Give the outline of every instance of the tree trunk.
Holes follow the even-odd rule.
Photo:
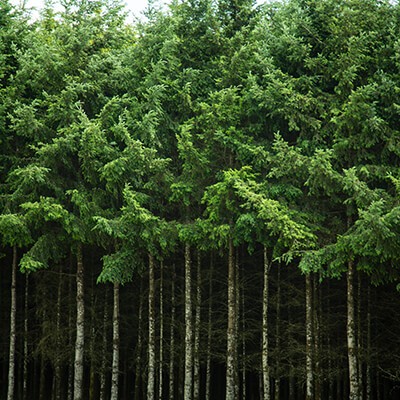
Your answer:
[[[164,309],[163,296],[163,264],[161,261],[160,268],[160,285],[159,289],[160,303],[160,323],[159,346],[159,387],[158,396],[159,400],[162,400],[163,390],[163,352],[164,330],[164,312],[163,307]]]
[[[322,381],[321,383],[320,364],[320,323],[319,318],[322,314],[319,309],[321,296],[319,296],[318,288],[319,290],[318,278],[315,273],[313,276],[313,318],[312,316],[313,327],[312,329],[314,341],[314,350],[313,357],[315,370],[314,371],[314,395],[317,400],[321,400],[321,389]]]
[[[270,386],[269,359],[268,336],[269,329],[268,324],[268,314],[269,292],[269,272],[270,266],[268,260],[267,249],[264,245],[263,258],[263,298],[262,321],[262,366],[263,388],[263,400],[270,400]]]
[[[100,400],[106,400],[106,376],[107,358],[108,342],[107,338],[109,313],[108,312],[108,285],[106,285],[105,288],[104,302],[103,323],[103,343],[102,360],[100,370]]]
[[[72,351],[69,358],[68,369],[67,392],[67,400],[73,400],[73,370],[74,358]],[[73,348],[73,338],[72,334],[73,330],[73,312],[71,307],[68,307],[68,344],[71,350]],[[74,266],[73,259],[71,253],[69,261],[69,269],[72,278],[74,271]],[[73,299],[72,298],[72,287],[73,281],[71,277],[68,281],[68,288],[69,298]]]
[[[27,400],[28,378],[28,362],[29,358],[28,339],[28,321],[29,305],[28,301],[29,295],[29,275],[30,274],[26,273],[25,280],[25,285],[24,314],[25,312],[24,319],[24,345],[23,376],[23,400]]]
[[[82,250],[82,244],[79,244],[77,250],[77,267],[76,282],[77,286],[76,303],[77,308],[76,327],[75,359],[74,366],[74,400],[83,400],[83,364],[84,342],[84,270]]]
[[[142,374],[141,373],[142,346],[142,336],[143,314],[143,303],[144,305],[143,296],[143,279],[141,279],[140,288],[139,312],[138,319],[138,334],[136,351],[135,364],[135,382],[134,395],[134,399],[139,399],[140,395],[140,383]]]
[[[245,333],[246,331],[245,304],[245,286],[243,282],[242,293],[242,333],[243,331],[242,340],[242,400],[246,400],[246,391],[247,387],[246,378],[246,370],[247,372],[246,363],[246,337]]]
[[[193,386],[193,340],[192,311],[191,288],[191,265],[190,246],[186,242],[185,247],[185,366],[184,389],[184,400],[192,400]]]
[[[367,298],[367,355],[366,378],[366,400],[372,400],[372,392],[371,371],[371,302],[370,298],[371,294],[371,290],[370,285],[368,285]]]
[[[111,390],[111,400],[118,400],[119,382],[119,345],[120,341],[119,334],[119,283],[115,282],[113,292],[113,354],[112,367]]]
[[[211,258],[210,266],[209,279],[209,295],[208,314],[208,318],[207,341],[207,350],[206,373],[206,389],[205,400],[210,400],[211,375],[211,351],[212,329],[212,292],[213,284],[212,286],[213,272],[213,259]]]
[[[175,281],[176,277],[175,270],[175,265],[172,266],[171,294],[171,315],[170,338],[170,349],[169,372],[169,400],[174,400],[175,389],[174,386],[175,355],[175,335],[174,330],[176,310],[175,301]]]
[[[275,383],[275,400],[280,400],[280,373],[281,375],[280,366],[280,321],[281,315],[280,317],[281,299],[281,285],[280,281],[281,269],[279,265],[277,272],[277,280],[276,315],[276,325],[275,342],[275,346],[277,354],[276,366]]]
[[[312,285],[312,280],[310,273],[306,275],[306,400],[314,400],[314,392],[313,359],[313,334],[312,330],[313,326]]]
[[[11,290],[11,297],[10,320],[10,331],[9,354],[9,360],[8,381],[7,400],[14,400],[15,382],[15,358],[16,336],[16,296],[17,296],[16,289],[17,267],[17,248],[15,244],[13,247],[12,271]]]
[[[229,242],[228,271],[228,315],[227,338],[227,362],[226,369],[227,367],[226,378],[226,400],[236,400],[237,386],[238,379],[237,378],[237,336],[235,331],[237,314],[236,303],[235,265],[234,260],[234,248],[232,239],[230,237]]]
[[[358,270],[357,275],[357,303],[356,301],[357,307],[357,371],[359,390],[359,396],[362,400],[364,398],[363,387],[363,372],[362,353],[363,349],[362,338],[361,318],[362,306],[361,298],[362,288],[362,278],[360,273]]]
[[[62,275],[62,269],[60,266],[59,273],[59,277],[57,293],[57,309],[56,324],[57,344],[58,348],[61,348],[61,309]],[[55,377],[55,400],[61,400],[61,360],[59,355],[57,353],[55,363],[55,374],[54,379]]]
[[[200,348],[200,333],[201,311],[201,263],[200,252],[197,252],[197,258],[196,291],[196,296],[195,319],[195,323],[194,330],[195,328],[194,347],[194,375],[193,398],[195,400],[199,400],[200,396],[200,360],[199,356]]]
[[[154,400],[155,396],[155,381],[156,361],[155,357],[156,349],[155,322],[155,271],[154,259],[153,255],[149,254],[149,284],[148,311],[149,315],[148,326],[148,333],[149,337],[148,342],[148,371],[147,394],[147,400]]]
[[[239,248],[236,248],[235,257],[235,316],[235,329],[234,334],[236,338],[235,354],[235,358],[237,361],[237,367],[235,387],[235,399],[239,399],[239,389],[240,385],[239,380],[239,365],[238,346],[239,336],[240,302],[240,284],[239,280],[240,274],[240,265],[239,261],[240,259],[239,252]]]
[[[348,261],[347,282],[347,337],[348,355],[349,377],[349,400],[359,400],[359,384],[357,372],[358,371],[357,364],[357,352],[355,328],[354,292],[354,261]]]

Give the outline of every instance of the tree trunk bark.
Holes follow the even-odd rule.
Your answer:
[[[213,286],[212,284],[213,274],[213,270],[214,266],[212,257],[210,262],[209,283],[209,295],[208,314],[208,318],[207,341],[207,350],[206,373],[206,389],[205,400],[210,400],[211,376],[211,351],[212,329],[212,290]]]
[[[171,293],[171,315],[170,338],[170,349],[169,372],[169,400],[174,400],[175,390],[174,384],[175,366],[175,335],[174,330],[176,310],[175,301],[175,282],[176,276],[175,269],[175,265],[173,265],[172,268]]]
[[[246,364],[247,364],[246,359],[246,334],[245,336],[246,328],[246,324],[245,311],[246,313],[245,304],[245,286],[243,281],[242,290],[241,302],[242,306],[242,333],[243,331],[242,339],[242,400],[246,400],[246,391],[247,387],[246,378],[246,373],[247,369]]]
[[[307,274],[306,277],[306,400],[314,400],[314,387],[313,364],[313,331],[312,333],[313,326],[312,285],[312,281],[311,274]]]
[[[57,315],[56,324],[57,340],[57,344],[58,348],[61,348],[61,309],[62,275],[62,269],[60,266],[59,273],[59,279],[57,293]],[[55,368],[55,397],[54,395],[55,400],[61,400],[61,362],[60,357],[57,353],[55,363],[56,363]]]
[[[83,400],[83,364],[84,342],[84,268],[82,250],[82,244],[79,244],[77,250],[77,267],[76,282],[77,286],[76,303],[77,307],[76,328],[75,358],[74,367],[74,400]]]
[[[108,342],[107,338],[109,313],[108,312],[108,285],[106,285],[105,288],[104,302],[103,323],[103,342],[102,361],[100,369],[100,400],[106,400],[106,376],[107,358]]]
[[[237,336],[235,331],[237,314],[236,305],[236,293],[235,274],[234,251],[233,240],[230,237],[229,242],[228,271],[228,316],[227,339],[227,351],[226,394],[226,400],[236,400],[237,386],[238,379],[237,378]]]
[[[348,262],[347,281],[347,337],[348,355],[349,377],[349,400],[359,400],[359,384],[357,370],[358,372],[357,363],[357,348],[356,344],[355,321],[354,298],[354,271],[355,269],[353,260]]]
[[[28,301],[29,295],[29,275],[30,274],[26,273],[25,280],[25,290],[24,309],[25,307],[24,314],[25,312],[24,319],[24,355],[23,366],[24,370],[23,375],[23,400],[27,400],[28,378],[28,363],[29,359],[28,336],[28,323],[29,305]]]
[[[10,331],[9,354],[9,360],[8,381],[7,400],[14,400],[15,382],[15,359],[16,337],[16,298],[17,294],[16,290],[17,268],[17,247],[15,244],[13,247],[12,271],[11,288],[11,297],[10,320]]]
[[[371,299],[370,301],[371,294],[371,290],[370,285],[368,285],[367,298],[367,355],[366,378],[366,400],[372,400],[372,392],[371,371]]]
[[[159,387],[158,396],[159,400],[162,400],[163,390],[163,362],[164,364],[163,356],[163,352],[164,330],[164,312],[163,307],[164,309],[163,296],[163,264],[161,261],[160,268],[160,285],[159,289],[160,303],[160,323],[159,346]]]
[[[194,327],[195,331],[194,344],[194,375],[193,398],[195,400],[199,400],[200,396],[200,358],[199,354],[200,350],[200,333],[201,311],[201,262],[200,253],[198,250],[197,255],[197,259],[196,282],[196,297],[195,318],[195,322]]]
[[[112,367],[111,390],[111,400],[118,400],[119,382],[119,345],[120,341],[119,332],[119,283],[115,282],[113,289],[113,354]]]
[[[357,302],[356,300],[357,308],[357,330],[356,328],[357,334],[357,371],[359,390],[359,396],[362,400],[364,398],[363,387],[363,370],[362,355],[363,351],[362,334],[361,311],[362,312],[362,279],[360,272],[358,270],[357,275]]]
[[[155,324],[155,272],[154,257],[149,253],[149,284],[148,311],[149,315],[148,328],[149,339],[148,340],[148,371],[147,394],[147,400],[154,400],[155,396],[155,372],[156,368],[155,365],[156,361],[155,357],[156,349]]]
[[[262,321],[262,366],[263,388],[263,400],[270,400],[270,383],[269,360],[268,333],[269,332],[268,321],[268,314],[269,292],[269,275],[270,265],[268,260],[267,249],[264,245],[263,256],[263,298]]]
[[[192,314],[191,285],[191,263],[190,246],[186,242],[185,247],[185,316],[185,366],[184,389],[184,400],[192,400],[193,386],[193,337]]]
[[[142,336],[143,314],[143,303],[144,305],[143,296],[143,279],[141,279],[140,290],[139,310],[138,321],[138,333],[135,362],[135,382],[134,395],[134,399],[139,399],[140,395],[141,368],[142,350]]]
[[[281,278],[280,280],[281,272],[281,268],[279,265],[277,272],[277,282],[276,315],[276,327],[275,342],[275,346],[277,354],[276,366],[275,387],[275,400],[280,400],[280,373],[281,375],[280,366],[280,321],[281,315],[280,317],[281,299]]]
[[[314,395],[316,400],[321,400],[321,387],[322,383],[321,378],[320,369],[320,323],[319,318],[322,314],[319,309],[321,296],[319,296],[319,292],[318,290],[319,286],[318,281],[318,277],[314,273],[313,278],[313,329],[312,329],[314,341],[314,351],[313,355],[314,363],[314,383],[315,381],[314,390]]]
[[[68,368],[67,392],[67,400],[73,400],[73,382],[74,356],[71,352],[69,359]],[[73,338],[72,334],[73,330],[73,315],[72,308],[68,306],[68,343],[70,348],[73,349]],[[72,256],[71,252],[69,260],[69,270],[72,278],[74,271],[74,265]],[[68,288],[69,298],[73,299],[72,298],[72,294],[73,288],[72,290],[73,281],[71,277],[68,281]]]

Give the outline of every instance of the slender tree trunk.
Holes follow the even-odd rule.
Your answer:
[[[230,237],[229,242],[228,271],[228,316],[227,339],[227,351],[226,394],[226,400],[236,400],[237,386],[238,379],[237,378],[237,336],[235,331],[237,314],[236,305],[236,293],[235,274],[234,251],[233,240]]]
[[[67,400],[73,400],[73,371],[74,357],[72,352],[70,356],[70,361],[68,367],[67,395]],[[73,328],[73,312],[71,307],[68,307],[68,343],[71,350],[73,347],[73,338],[72,334]],[[72,255],[71,253],[69,263],[69,269],[72,277],[75,267],[73,261]],[[69,298],[72,299],[72,283],[73,283],[72,279],[68,279],[68,288]]]
[[[372,400],[372,392],[371,371],[371,302],[370,298],[371,294],[371,290],[370,285],[368,285],[367,296],[367,355],[366,378],[366,400]]]
[[[164,312],[163,307],[164,309],[163,296],[163,264],[161,261],[160,268],[160,285],[159,289],[160,303],[160,324],[159,347],[159,391],[158,396],[159,400],[162,400],[163,392],[163,362],[164,364],[163,356],[163,352],[164,330]]]
[[[239,339],[240,307],[240,284],[239,280],[240,274],[240,265],[239,261],[240,259],[239,252],[239,248],[236,248],[235,257],[235,272],[234,270],[235,278],[235,329],[234,334],[236,338],[235,355],[237,370],[235,376],[236,380],[235,385],[235,399],[239,399],[239,390],[240,386],[239,377],[239,366],[238,343]]]
[[[155,396],[155,383],[156,359],[155,355],[156,351],[155,320],[155,272],[154,257],[149,253],[149,284],[148,311],[149,315],[148,326],[149,331],[148,332],[149,337],[148,342],[148,371],[147,394],[147,400],[154,400]]]
[[[62,275],[62,268],[60,265],[59,273],[59,277],[57,293],[57,309],[56,324],[57,340],[57,344],[58,348],[61,348],[61,309]],[[55,377],[55,400],[61,400],[61,360],[59,355],[57,353],[56,357],[55,374],[54,379]]]
[[[29,297],[29,275],[30,274],[26,273],[25,280],[25,284],[24,315],[24,355],[23,366],[24,370],[23,375],[23,400],[27,400],[28,378],[28,363],[29,359],[28,336],[28,321],[29,305],[28,301]]]
[[[242,333],[243,331],[242,340],[242,400],[246,400],[246,391],[247,387],[246,378],[246,374],[247,370],[246,365],[246,337],[245,333],[246,331],[245,304],[245,286],[243,282],[242,295]]]
[[[15,359],[16,337],[16,312],[17,308],[16,299],[17,293],[16,289],[17,269],[17,247],[15,244],[13,247],[12,274],[11,287],[11,298],[10,321],[10,331],[9,354],[9,360],[8,381],[7,400],[14,400],[15,382]]]
[[[355,269],[353,260],[348,262],[347,281],[347,336],[348,356],[350,393],[349,391],[349,400],[359,400],[359,383],[357,373],[357,348],[356,344],[355,321],[354,298],[354,271]]]
[[[195,323],[194,330],[195,328],[194,347],[194,375],[193,398],[195,400],[199,400],[200,396],[200,338],[201,307],[201,262],[200,253],[198,250],[197,254],[196,287],[196,296],[195,319]]]
[[[140,385],[142,373],[141,374],[142,346],[142,341],[143,309],[143,303],[144,305],[143,297],[144,299],[143,292],[143,279],[141,279],[140,286],[139,314],[138,317],[138,335],[136,348],[135,365],[135,382],[134,395],[134,399],[139,399],[140,395]]]
[[[275,393],[275,400],[280,400],[280,373],[281,375],[280,366],[280,321],[281,315],[280,317],[281,299],[281,281],[280,277],[281,273],[281,269],[279,265],[277,277],[277,287],[276,310],[276,315],[277,313],[276,322],[275,347],[278,355],[276,360]]]
[[[307,274],[306,277],[306,400],[314,400],[314,387],[313,364],[313,331],[312,333],[313,326],[312,285],[312,281],[311,274]]]
[[[170,349],[169,372],[169,400],[174,400],[175,389],[174,385],[175,357],[175,335],[174,330],[176,310],[175,301],[175,282],[176,276],[175,269],[175,265],[173,265],[172,268],[171,292],[171,315],[170,338]]]
[[[361,307],[362,279],[360,272],[358,270],[357,275],[357,303],[356,301],[357,307],[357,371],[359,390],[359,396],[362,400],[364,398],[363,387],[363,370],[362,355],[363,347],[362,340],[361,315],[362,309]]]
[[[321,400],[321,387],[320,360],[320,323],[319,318],[322,314],[319,309],[321,296],[318,295],[318,288],[320,287],[318,283],[318,278],[315,273],[313,276],[313,315],[312,319],[313,323],[313,329],[312,329],[314,341],[314,351],[313,356],[315,369],[314,372],[315,376],[314,381],[315,382],[314,389],[314,395],[316,400]]]
[[[262,365],[263,387],[264,388],[263,395],[263,400],[270,400],[270,383],[269,360],[268,335],[269,330],[268,321],[269,290],[269,272],[270,266],[267,253],[267,249],[264,245],[263,256],[263,299],[262,322]]]
[[[191,272],[191,265],[190,246],[186,242],[185,247],[185,367],[184,390],[184,400],[192,400],[193,386],[193,330],[192,317]]]
[[[119,345],[120,341],[119,332],[119,283],[115,282],[113,290],[113,354],[112,367],[111,390],[111,400],[118,400],[119,382]]]
[[[213,259],[211,258],[210,266],[209,287],[209,295],[208,314],[208,318],[207,341],[207,350],[206,373],[206,389],[205,400],[210,400],[211,375],[211,351],[212,329],[212,291],[213,285],[212,287],[213,271],[214,266],[213,263]]]
[[[84,342],[84,268],[82,250],[82,244],[79,244],[77,250],[77,267],[76,282],[77,286],[76,303],[77,307],[76,328],[75,358],[74,367],[74,400],[83,400],[83,364]]]
[[[106,400],[106,373],[107,361],[108,339],[107,341],[108,321],[109,316],[108,309],[108,295],[109,291],[108,289],[108,285],[106,285],[105,288],[104,302],[103,321],[103,343],[102,360],[100,370],[100,400]]]

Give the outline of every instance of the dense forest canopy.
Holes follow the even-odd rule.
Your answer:
[[[143,20],[127,23],[124,6],[117,0],[63,0],[61,8],[48,1],[37,20],[32,20],[26,8],[0,0],[0,362],[0,398],[9,400],[158,399],[171,400],[398,399],[400,395],[400,267],[400,4],[387,0],[289,0],[257,4],[252,0],[173,0],[166,10],[150,0]]]

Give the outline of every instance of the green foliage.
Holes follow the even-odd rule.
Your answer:
[[[0,232],[2,239],[3,246],[4,245],[14,246],[15,245],[20,247],[28,245],[32,242],[32,237],[25,218],[24,219],[21,215],[8,213],[4,213],[0,215]]]

